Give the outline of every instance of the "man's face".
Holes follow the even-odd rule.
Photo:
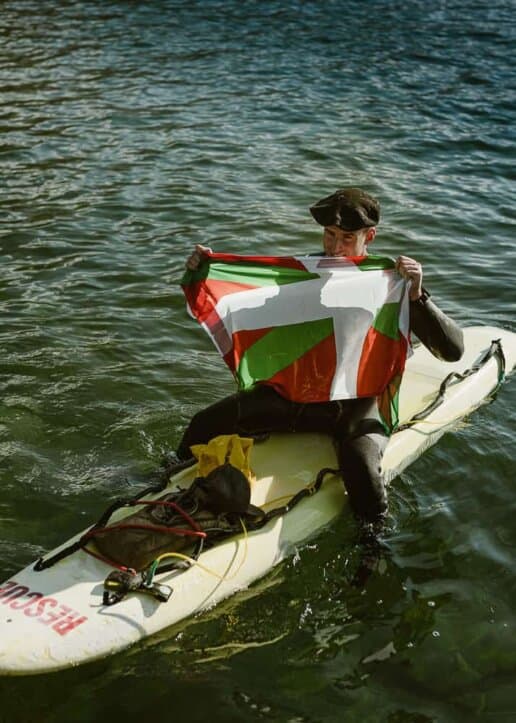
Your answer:
[[[352,256],[362,256],[367,254],[367,246],[373,239],[376,232],[374,228],[362,229],[355,231],[346,231],[336,226],[324,227],[323,244],[325,255],[333,257]]]

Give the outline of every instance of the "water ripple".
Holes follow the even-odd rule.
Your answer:
[[[305,253],[320,247],[320,232],[307,213],[311,202],[342,184],[364,185],[380,197],[384,214],[375,246],[393,256],[401,251],[422,260],[431,293],[462,323],[514,327],[514,215],[516,71],[512,59],[516,33],[510,0],[426,3],[269,0],[257,3],[228,0],[151,2],[5,0],[0,17],[0,155],[2,179],[0,206],[1,312],[0,411],[1,545],[8,573],[84,525],[83,512],[90,518],[177,443],[185,423],[198,408],[232,391],[232,383],[219,358],[185,313],[179,283],[186,254],[195,242],[244,253]],[[473,705],[504,711],[502,681],[489,677],[482,705],[468,688],[475,676],[514,669],[504,641],[514,621],[511,609],[513,531],[506,511],[512,504],[513,387],[505,385],[495,403],[479,411],[468,428],[447,437],[412,468],[392,489],[393,526],[387,558],[363,597],[347,591],[341,567],[354,563],[349,519],[329,538],[324,549],[303,552],[303,565],[284,571],[287,579],[256,609],[236,602],[228,622],[242,632],[270,618],[291,633],[282,642],[236,656],[246,677],[238,694],[214,666],[221,695],[189,681],[190,699],[200,700],[199,719],[233,700],[267,700],[281,719],[340,719],[344,704],[352,718],[368,718],[379,697],[397,719],[426,714],[444,720]],[[153,702],[168,711],[181,686],[168,680]],[[255,676],[263,668],[278,680],[278,699]],[[84,707],[76,695],[59,712],[69,718]],[[440,685],[443,665],[449,680],[461,679],[462,694]],[[216,646],[219,628],[207,632],[207,644]],[[106,696],[110,698],[116,677],[107,675]],[[418,689],[424,703],[415,702],[411,689]],[[322,580],[319,554],[326,555]]]

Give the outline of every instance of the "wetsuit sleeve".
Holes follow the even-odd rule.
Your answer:
[[[410,301],[410,324],[411,330],[429,350],[433,355],[442,360],[452,362],[457,361],[462,357],[464,350],[463,333],[459,326],[443,312],[439,308],[429,297],[428,293],[425,289],[422,300]]]

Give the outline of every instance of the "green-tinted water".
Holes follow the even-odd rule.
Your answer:
[[[221,251],[290,253],[316,250],[321,236],[306,207],[341,184],[363,185],[381,198],[383,215],[375,251],[395,255],[401,251],[423,261],[428,288],[461,323],[514,327],[514,7],[508,0],[490,3],[351,1],[133,2],[6,0],[0,7],[0,171],[1,337],[0,384],[0,579],[4,579],[96,518],[112,498],[136,491],[195,411],[232,390],[232,381],[208,341],[187,317],[178,284],[185,255],[194,243],[207,243]],[[385,558],[362,592],[347,583],[359,559],[349,515],[259,584],[212,612],[104,662],[47,677],[0,680],[0,721],[141,720],[142,715],[222,721],[414,721],[513,720],[516,712],[514,634],[516,589],[513,466],[515,384],[508,384],[459,431],[446,437],[393,484]]]

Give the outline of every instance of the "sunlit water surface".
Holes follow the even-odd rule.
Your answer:
[[[178,282],[185,256],[194,243],[208,243],[220,251],[291,253],[317,250],[321,237],[306,208],[341,184],[363,185],[382,199],[383,218],[375,248],[389,254],[407,253],[423,262],[428,289],[459,322],[514,328],[515,30],[511,0],[408,2],[382,0],[146,2],[5,0],[0,7],[0,256],[1,260],[0,571],[3,580],[89,523],[116,497],[137,492],[195,411],[234,389],[229,374],[203,334],[186,315]],[[37,678],[0,681],[1,721],[86,721],[159,719],[237,721],[416,721],[515,720],[516,711],[514,467],[512,450],[516,385],[510,383],[459,430],[447,436],[394,483],[384,557],[363,591],[348,585],[359,558],[354,524],[349,513],[256,585],[213,611],[113,658],[72,671]]]

